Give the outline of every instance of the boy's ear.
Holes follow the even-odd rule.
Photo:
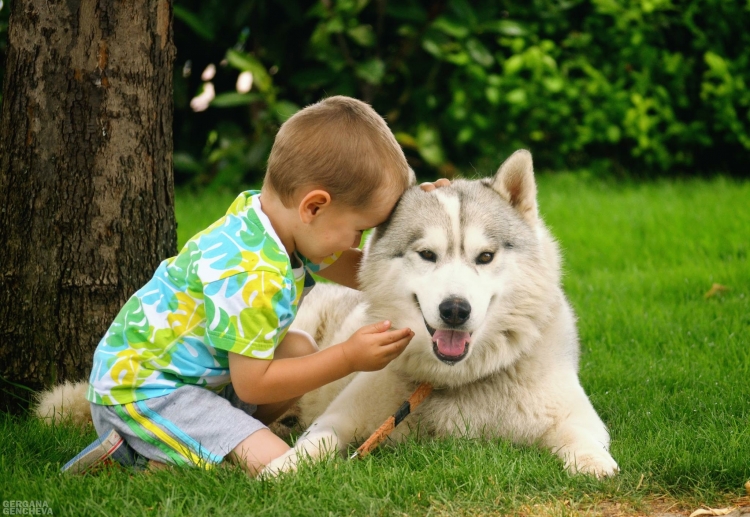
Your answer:
[[[300,219],[303,223],[308,224],[324,209],[331,205],[331,197],[329,193],[323,190],[317,189],[309,192],[302,198],[298,207]]]

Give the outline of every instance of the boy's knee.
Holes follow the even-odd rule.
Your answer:
[[[274,354],[274,358],[288,358],[305,356],[320,351],[313,338],[306,332],[294,329],[290,329],[278,347]]]

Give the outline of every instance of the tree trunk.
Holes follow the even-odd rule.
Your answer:
[[[127,298],[147,281],[160,261],[175,254],[176,238],[174,215],[172,156],[172,68],[174,57],[171,0],[15,0],[11,5],[8,55],[0,120],[0,410],[26,406],[30,392],[66,380],[82,379],[89,374],[94,348]]]

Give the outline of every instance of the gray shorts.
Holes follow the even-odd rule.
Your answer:
[[[179,465],[197,465],[206,468],[222,461],[225,456],[247,437],[266,426],[251,416],[258,407],[243,402],[239,399],[230,385],[218,394],[207,389],[190,385],[180,387],[168,395],[113,407],[91,403],[92,418],[97,432],[101,437],[114,428],[134,450],[149,459]]]

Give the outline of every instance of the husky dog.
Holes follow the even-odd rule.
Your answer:
[[[426,192],[415,186],[405,193],[388,221],[372,232],[360,274],[361,292],[330,285],[317,285],[301,307],[294,326],[312,334],[321,348],[346,340],[358,327],[387,318],[395,328],[410,327],[416,334],[404,352],[381,371],[354,374],[304,396],[299,403],[300,421],[311,425],[288,453],[269,464],[263,473],[270,475],[293,469],[301,458],[319,458],[332,450],[344,451],[354,440],[366,438],[397,409],[420,383],[429,382],[436,389],[390,436],[398,441],[416,427],[434,435],[500,436],[522,444],[540,443],[559,456],[570,473],[585,473],[601,477],[615,474],[619,468],[609,453],[609,435],[577,379],[579,348],[574,314],[560,287],[560,255],[556,244],[538,215],[531,153],[521,149],[504,162],[494,177],[474,181],[456,180],[449,186]]]

